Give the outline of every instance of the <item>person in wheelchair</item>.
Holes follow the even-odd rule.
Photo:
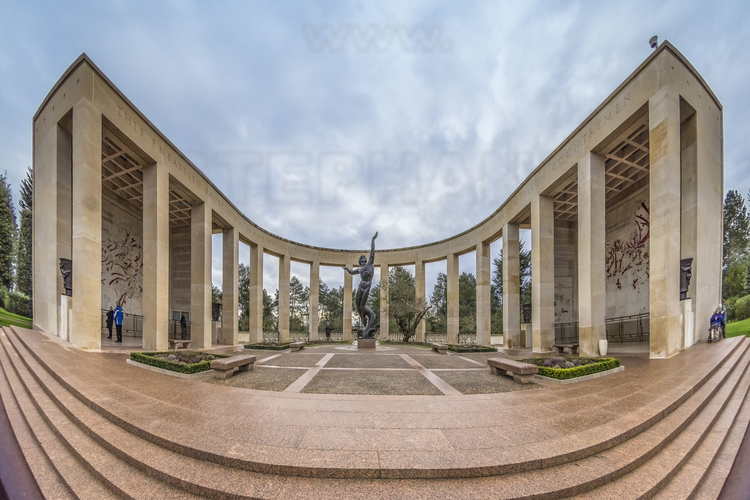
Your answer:
[[[719,307],[712,316],[710,320],[711,325],[709,331],[709,335],[708,342],[710,343],[715,340],[718,341],[720,338],[722,324],[724,321],[724,317],[722,313],[722,309]]]

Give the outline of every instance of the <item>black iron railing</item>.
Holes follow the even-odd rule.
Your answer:
[[[143,316],[126,313],[123,313],[123,319],[122,332],[123,336],[142,337],[143,327]],[[106,324],[106,317],[108,310],[102,309],[101,312],[101,330],[103,334],[109,334]],[[116,329],[113,321],[113,336]]]

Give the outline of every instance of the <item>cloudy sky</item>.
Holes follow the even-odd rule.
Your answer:
[[[144,1],[0,1],[0,166],[16,189],[32,159],[32,115],[66,68],[84,51],[129,99],[256,224],[285,238],[317,246],[340,248],[366,248],[375,229],[381,249],[417,245],[451,236],[485,220],[555,147],[651,53],[647,42],[654,33],[674,44],[695,66],[724,105],[725,189],[738,189],[747,197],[750,181],[749,3],[738,1],[710,5],[698,1],[638,2],[499,2],[374,1],[370,2]]]

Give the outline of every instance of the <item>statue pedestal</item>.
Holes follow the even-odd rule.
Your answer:
[[[357,340],[357,348],[360,349],[370,349],[374,350],[376,347],[376,339],[374,338],[360,338],[358,339]]]

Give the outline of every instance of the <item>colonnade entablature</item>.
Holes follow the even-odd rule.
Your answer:
[[[503,340],[506,347],[528,346],[536,352],[549,352],[556,341],[556,325],[572,318],[582,354],[596,355],[600,340],[608,338],[607,319],[613,316],[647,315],[647,339],[652,358],[669,357],[705,337],[702,322],[720,300],[722,240],[723,140],[721,104],[691,64],[668,41],[663,43],[607,97],[521,184],[488,218],[466,231],[435,243],[399,249],[378,249],[376,261],[382,272],[398,265],[414,265],[418,295],[425,297],[425,263],[446,261],[448,297],[447,341],[458,341],[458,256],[475,252],[477,283],[476,342],[490,344],[490,244],[503,239]],[[320,248],[291,241],[264,230],[237,209],[195,165],[170,142],[84,54],[70,66],[44,100],[34,118],[34,325],[89,350],[101,348],[101,310],[118,284],[117,299],[137,297],[143,319],[143,347],[164,350],[173,310],[191,310],[191,334],[195,347],[211,346],[211,234],[223,233],[223,308],[225,317],[238,317],[238,243],[250,246],[250,339],[262,340],[263,257],[269,254],[279,259],[279,332],[288,338],[289,279],[291,261],[310,264],[310,310],[317,311],[320,266],[356,266],[359,256],[370,251]],[[530,336],[521,335],[519,249],[521,229],[530,229],[532,285]],[[109,251],[127,243],[128,252],[139,255],[122,272],[128,279],[106,275],[123,262],[110,258]],[[680,260],[694,259],[690,299],[680,301]],[[71,297],[62,296],[59,258],[73,259],[73,291]],[[351,277],[344,271],[344,336],[351,339]],[[238,321],[223,321],[219,343],[238,343]],[[381,331],[388,318],[387,301],[381,300]],[[310,338],[317,338],[318,318],[310,316]],[[423,340],[425,329],[421,324],[417,340]]]

